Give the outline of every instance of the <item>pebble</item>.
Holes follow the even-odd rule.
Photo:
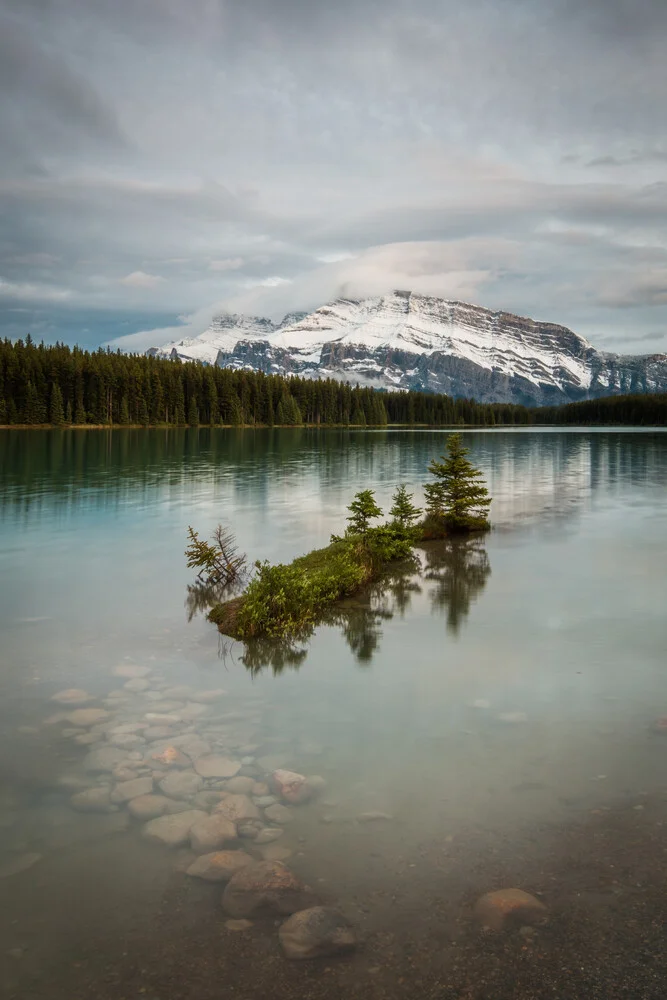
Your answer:
[[[172,811],[172,807],[179,804],[167,797],[155,794],[145,794],[131,799],[128,803],[128,809],[131,815],[135,818],[142,821],[147,821],[161,816]]]
[[[239,794],[232,794],[226,796],[218,805],[215,811],[236,823],[240,823],[247,820],[261,820],[260,812],[257,807],[247,795]]]
[[[524,712],[509,712],[498,714],[496,717],[499,721],[507,723],[524,723],[528,721],[528,715]]]
[[[314,902],[312,890],[298,879],[283,863],[274,861],[262,861],[255,865],[243,868],[233,876],[227,885],[222,898],[223,909],[233,918],[247,918],[258,912],[269,912],[290,914],[310,906]]]
[[[128,664],[121,664],[112,669],[113,676],[128,678],[142,678],[151,673],[150,669],[151,668]]]
[[[267,844],[277,840],[284,835],[284,829],[277,827],[264,827],[257,835],[254,842],[259,845],[263,844]]]
[[[376,810],[372,810],[359,814],[356,819],[360,822],[364,822],[389,821],[393,819],[392,815]]]
[[[228,850],[204,854],[195,860],[187,869],[187,874],[191,876],[214,882],[228,881],[242,868],[256,863],[254,858],[242,851],[232,851]]]
[[[206,813],[200,810],[187,810],[180,813],[162,816],[146,823],[141,833],[146,839],[158,842],[170,847],[176,847],[187,843],[190,838],[190,830],[198,821],[208,818]]]
[[[226,695],[226,691],[223,689],[212,689],[195,693],[190,696],[190,700],[193,702],[208,704],[219,700]]]
[[[123,687],[124,689],[133,693],[140,693],[145,691],[150,688],[150,683],[144,679],[134,678],[124,683]]]
[[[111,787],[107,784],[88,789],[74,794],[70,799],[70,804],[75,810],[83,812],[100,812],[105,813],[115,811],[110,798]]]
[[[231,778],[237,775],[242,766],[240,762],[224,756],[213,755],[199,757],[194,764],[196,772],[203,777],[210,778]],[[254,782],[250,780],[250,788]]]
[[[285,861],[292,857],[293,851],[286,847],[276,844],[269,844],[260,848],[260,852],[264,860],[271,861]]]
[[[74,688],[61,691],[51,696],[50,700],[59,704],[71,706],[78,706],[86,704],[95,698],[84,690]]]
[[[476,918],[484,927],[497,932],[503,930],[507,923],[519,923],[523,925],[531,925],[543,923],[547,915],[547,907],[534,896],[520,889],[511,888],[490,892],[480,898],[475,905],[474,912]]]
[[[223,847],[226,842],[235,840],[237,835],[236,825],[226,817],[218,814],[213,814],[197,821],[190,830],[190,841],[193,850],[199,853],[207,853]]]
[[[238,932],[250,929],[253,925],[252,921],[245,919],[228,919],[224,925],[227,930]]]
[[[257,806],[261,808],[265,808],[272,805],[276,803],[277,801],[276,797],[271,795],[265,795],[261,796],[257,796],[253,797],[253,800]]]
[[[287,958],[299,960],[311,959],[336,954],[354,949],[356,945],[356,935],[349,921],[338,911],[329,907],[315,906],[295,913],[282,924],[279,930],[279,941]]]
[[[226,783],[226,790],[232,793],[239,793],[246,794],[251,793],[256,783],[252,778],[239,776],[233,777]]]
[[[202,778],[191,771],[175,771],[167,774],[159,783],[159,787],[164,794],[173,798],[182,799],[191,797],[203,789],[203,784]]]
[[[120,764],[128,759],[128,753],[122,750],[114,747],[106,746],[92,751],[84,758],[83,765],[84,769],[92,773],[111,772]]]
[[[313,794],[305,776],[295,772],[283,769],[278,769],[273,772],[269,783],[278,796],[290,804],[300,804],[309,800]]]
[[[117,803],[124,803],[141,796],[150,795],[153,789],[153,781],[152,777],[139,777],[128,781],[122,782],[116,785],[110,797],[112,802]]]
[[[105,721],[111,718],[111,713],[104,709],[90,708],[81,708],[73,711],[66,715],[65,719],[71,726],[79,726],[83,728],[88,728],[100,722]]]
[[[264,814],[267,819],[280,825],[284,825],[293,821],[293,814],[291,810],[285,806],[279,803],[277,803],[268,807],[264,810]]]

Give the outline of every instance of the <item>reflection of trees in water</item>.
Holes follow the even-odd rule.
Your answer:
[[[248,671],[253,675],[259,673],[265,666],[271,666],[274,675],[280,674],[287,668],[298,669],[306,657],[308,651],[307,642],[311,635],[307,635],[299,639],[259,638],[244,643],[244,651],[240,659]]]
[[[429,592],[432,608],[446,614],[448,631],[458,634],[462,621],[469,614],[471,604],[481,593],[491,572],[489,558],[481,538],[455,538],[445,540],[425,547],[426,564],[423,578],[436,584]]]

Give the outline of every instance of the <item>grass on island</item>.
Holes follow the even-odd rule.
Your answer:
[[[425,486],[425,517],[420,521],[421,510],[415,506],[404,484],[396,489],[388,523],[371,527],[370,522],[383,516],[371,489],[359,491],[349,506],[348,527],[343,536],[332,536],[330,545],[299,557],[289,564],[255,563],[255,573],[242,594],[214,606],[207,615],[222,633],[239,640],[269,637],[297,636],[310,630],[326,608],[349,596],[380,577],[391,564],[406,559],[420,542],[461,533],[485,531],[490,527],[487,514],[491,501],[480,472],[470,464],[459,433],[448,436],[446,454],[440,462],[433,460],[428,468],[434,480]],[[200,547],[201,565],[215,564],[214,549],[206,553],[207,543],[200,543],[190,528],[190,535]],[[189,566],[200,565],[189,548]],[[230,563],[224,553],[217,563]],[[229,578],[226,583],[233,586],[235,579]]]

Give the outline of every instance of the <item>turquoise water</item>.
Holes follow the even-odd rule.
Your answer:
[[[344,525],[345,507],[357,489],[373,488],[382,507],[402,480],[419,494],[428,461],[442,450],[443,433],[423,431],[199,431],[0,432],[0,762],[0,863],[39,853],[33,867],[5,878],[8,984],[17,996],[86,996],[86,961],[123,965],[119,934],[132,925],[151,973],[151,932],[168,891],[178,892],[188,936],[220,916],[218,903],[182,874],[188,851],[147,850],[136,821],[124,828],[125,811],[97,817],[72,811],[62,777],[77,775],[88,748],[61,734],[66,722],[45,723],[58,707],[49,698],[63,688],[84,688],[121,723],[143,718],[150,705],[143,693],[104,701],[124,682],[111,673],[119,665],[145,665],[156,698],[172,685],[225,689],[223,704],[175,728],[214,740],[233,756],[279,755],[294,770],[325,777],[325,793],[302,809],[283,839],[295,869],[368,929],[370,945],[350,966],[358,977],[372,968],[374,934],[394,933],[413,913],[412,896],[400,892],[402,874],[418,864],[422,885],[433,884],[431,846],[461,843],[460,894],[476,868],[462,847],[476,836],[496,836],[506,858],[539,824],[562,824],[664,790],[664,744],[652,727],[667,711],[666,654],[667,436],[658,430],[472,431],[465,438],[491,489],[493,530],[483,542],[432,545],[420,553],[421,567],[398,572],[385,589],[364,595],[296,650],[254,649],[223,641],[200,614],[188,621],[185,549],[188,524],[207,536],[219,521],[231,527],[247,557],[287,560],[326,541]],[[237,971],[224,970],[228,983],[261,984],[263,975],[244,957]],[[123,979],[98,992],[103,997],[133,996],[143,987]],[[63,916],[63,886],[83,901],[74,915]],[[156,997],[196,995],[178,979],[173,993],[151,986]],[[367,824],[358,819],[366,811],[382,811],[389,819]],[[89,885],[109,906],[85,902]],[[374,976],[389,996],[395,979]],[[426,912],[420,916],[422,935],[432,932]],[[386,913],[387,893],[397,898],[388,917]]]

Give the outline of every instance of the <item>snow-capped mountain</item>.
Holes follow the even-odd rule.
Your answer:
[[[307,378],[329,378],[387,389],[418,389],[477,399],[481,402],[501,401],[543,405],[618,393],[667,391],[667,354],[627,356],[597,351],[590,343],[567,328],[473,305],[397,290],[382,297],[337,300],[308,313],[291,313],[278,324],[266,318],[231,315],[219,316],[202,335],[149,350],[152,355],[201,361],[231,368],[249,368],[276,374],[297,374]]]

